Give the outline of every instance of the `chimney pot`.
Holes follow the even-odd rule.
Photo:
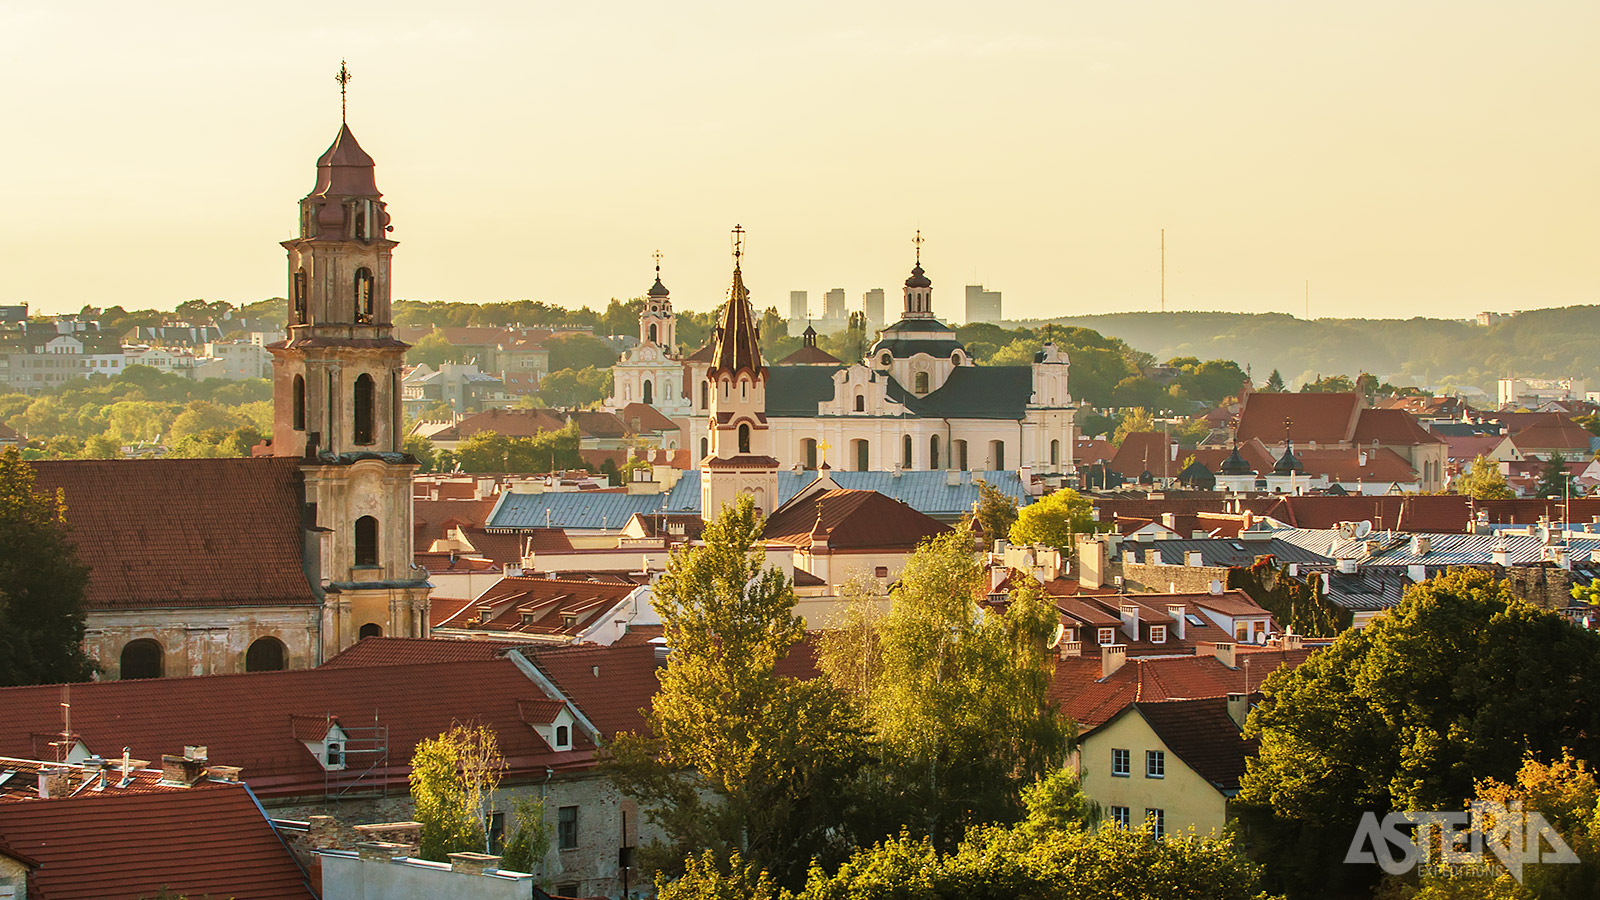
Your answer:
[[[501,857],[473,852],[457,852],[448,854],[452,872],[479,875],[487,875],[498,871]]]
[[[1107,645],[1101,647],[1102,673],[1102,679],[1108,677],[1120,669],[1126,662],[1127,649],[1126,645]]]

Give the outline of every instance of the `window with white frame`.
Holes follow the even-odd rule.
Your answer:
[[[1145,817],[1150,826],[1151,830],[1152,836],[1159,840],[1164,838],[1165,834],[1164,817],[1164,809],[1152,808],[1145,809]]]
[[[1131,768],[1131,754],[1129,749],[1113,749],[1111,760],[1111,774],[1116,777],[1129,777]]]
[[[1164,643],[1167,638],[1167,627],[1163,625],[1153,625],[1150,629],[1150,641],[1153,643]]]
[[[1129,807],[1112,805],[1110,808],[1110,815],[1112,823],[1115,827],[1126,829],[1131,828],[1131,816]]]
[[[1145,774],[1147,778],[1164,778],[1164,751],[1158,750],[1147,750],[1146,755],[1146,770]]]
[[[1098,643],[1103,646],[1111,645],[1115,643],[1115,628],[1109,627],[1103,627],[1098,630]]]

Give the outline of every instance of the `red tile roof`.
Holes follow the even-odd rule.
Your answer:
[[[1388,483],[1393,482],[1406,483],[1418,481],[1419,475],[1406,460],[1393,450],[1383,446],[1375,451],[1368,449],[1302,449],[1297,446],[1295,452],[1309,476],[1326,475],[1331,481],[1346,482]],[[1365,464],[1360,460],[1363,453],[1367,456]]]
[[[1514,434],[1511,439],[1519,452],[1526,453],[1531,451],[1548,450],[1573,451],[1587,455],[1594,435],[1584,428],[1575,424],[1563,425],[1538,425],[1527,428]]]
[[[1135,432],[1126,435],[1110,462],[1110,468],[1129,478],[1136,478],[1148,469],[1156,478],[1174,477],[1179,473],[1185,453],[1177,448],[1177,443],[1161,432]],[[1175,451],[1179,454],[1176,459],[1172,457]]]
[[[1447,455],[1450,460],[1468,464],[1479,456],[1489,456],[1505,439],[1505,435],[1488,435],[1470,434],[1468,435],[1446,435],[1444,439],[1448,447]]]
[[[532,437],[541,432],[559,430],[565,426],[566,418],[560,411],[546,408],[525,409],[491,409],[468,415],[455,425],[432,436],[436,440],[459,440],[481,432],[491,432],[509,437]]]
[[[232,459],[84,460],[34,462],[38,491],[62,490],[80,559],[91,568],[85,603],[90,609],[127,609],[231,606],[312,605],[318,602],[302,569],[302,485],[298,459],[264,457]]]
[[[632,433],[675,431],[680,430],[679,425],[652,406],[639,402],[635,402],[626,405],[618,412],[618,416]]]
[[[1381,409],[1367,408],[1360,411],[1352,440],[1357,444],[1371,446],[1374,442],[1382,446],[1409,446],[1442,443],[1441,439],[1424,429],[1410,412],[1403,409]]]
[[[803,346],[778,361],[777,365],[785,366],[796,365],[842,365],[843,361],[812,344]]]
[[[1080,439],[1075,442],[1073,460],[1077,465],[1084,466],[1103,461],[1109,462],[1115,454],[1117,448],[1107,440],[1101,439]]]
[[[1240,413],[1237,434],[1241,442],[1258,439],[1269,446],[1281,445],[1285,438],[1285,418],[1292,419],[1291,434],[1298,450],[1313,441],[1319,444],[1335,444],[1352,439],[1361,405],[1360,395],[1353,393],[1269,393],[1255,392],[1247,395]]]
[[[418,741],[446,732],[456,720],[474,719],[494,729],[513,773],[589,765],[589,755],[579,752],[554,753],[520,717],[516,701],[546,696],[509,658],[377,667],[331,666],[308,670],[75,684],[70,689],[74,729],[91,752],[120,756],[123,746],[144,759],[181,751],[185,745],[207,745],[212,763],[242,767],[241,777],[261,796],[302,796],[324,792],[324,768],[293,732],[294,716],[333,717],[347,727],[380,724],[388,728],[388,766],[374,773],[373,788],[385,781],[404,791],[409,759]],[[0,688],[0,754],[39,757],[38,745],[60,729],[60,685]]]
[[[577,422],[581,434],[586,437],[601,438],[621,438],[630,434],[629,428],[619,416],[608,411],[585,410],[571,412],[571,419]]]
[[[644,644],[587,645],[544,649],[530,648],[526,655],[585,715],[606,738],[624,732],[644,733],[647,729],[644,713],[658,689],[656,645]]]
[[[798,502],[786,504],[765,521],[765,539],[770,543],[809,548],[815,537],[825,538],[830,550],[913,550],[920,542],[951,530],[948,526],[891,497],[869,490],[833,489]]]
[[[29,895],[46,900],[132,900],[167,891],[176,896],[231,898],[238,900],[311,900],[313,896],[304,873],[244,785],[205,784],[188,790],[112,796],[98,796],[0,805],[0,839],[39,864],[29,877]]]
[[[1101,679],[1101,659],[1097,656],[1071,657],[1058,661],[1048,696],[1085,729],[1102,724],[1130,703],[1226,696],[1230,693],[1249,693],[1256,690],[1269,674],[1281,665],[1299,665],[1313,650],[1251,652],[1249,668],[1230,669],[1212,656],[1170,656],[1130,659],[1107,678]]]
[[[503,656],[506,650],[520,645],[516,642],[384,637],[366,637],[323,663],[321,668],[339,668],[418,665],[446,662],[493,660]]]

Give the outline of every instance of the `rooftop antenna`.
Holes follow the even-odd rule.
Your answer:
[[[335,79],[340,86],[341,98],[341,124],[347,124],[347,86],[353,76],[348,69],[345,60],[341,58],[341,64]]]

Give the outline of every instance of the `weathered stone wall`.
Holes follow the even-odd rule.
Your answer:
[[[317,664],[316,654],[320,608],[313,606],[282,606],[278,607],[228,607],[171,609],[91,610],[86,614],[85,651],[102,669],[104,679],[115,680],[120,677],[120,658],[123,648],[134,640],[153,639],[163,648],[163,675],[171,676],[244,673],[246,652],[253,641],[268,636],[284,643],[286,668],[308,668]]]
[[[1545,609],[1560,609],[1575,603],[1570,593],[1574,579],[1572,571],[1553,565],[1535,566],[1513,566],[1505,569],[1505,575],[1514,594],[1535,606]]]
[[[1213,581],[1219,581],[1226,588],[1229,569],[1225,567],[1196,567],[1169,565],[1151,565],[1144,563],[1135,563],[1125,556],[1121,564],[1121,573],[1124,578],[1124,590],[1131,592],[1155,592],[1164,593],[1174,590],[1178,592],[1209,592]]]

